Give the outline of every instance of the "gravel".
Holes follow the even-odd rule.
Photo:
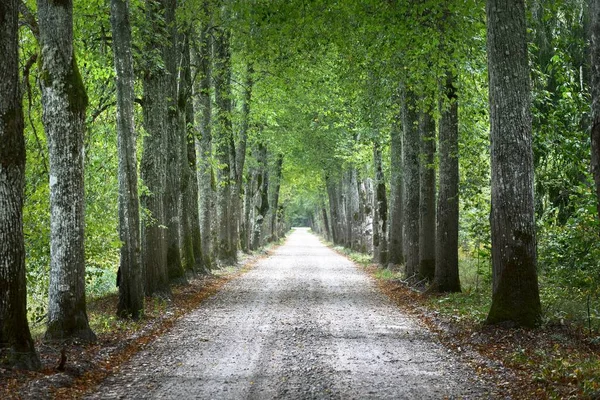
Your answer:
[[[488,386],[477,378],[470,367],[438,343],[435,337],[416,321],[403,313],[378,291],[371,279],[351,262],[325,246],[306,229],[295,229],[284,244],[250,271],[225,285],[218,294],[208,299],[197,309],[179,320],[170,331],[147,346],[101,385],[88,399],[156,398],[161,399],[404,399],[489,398],[493,396]]]

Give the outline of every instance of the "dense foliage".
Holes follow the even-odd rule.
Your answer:
[[[390,137],[399,112],[396,96],[400,82],[418,95],[421,110],[429,110],[438,123],[443,108],[436,107],[447,70],[456,76],[459,104],[460,224],[460,264],[463,288],[489,293],[491,281],[489,123],[484,9],[478,1],[299,1],[212,1],[189,0],[179,2],[177,27],[181,32],[196,31],[208,25],[231,32],[231,117],[235,146],[240,144],[245,123],[247,127],[246,165],[242,173],[243,196],[256,196],[256,180],[262,164],[259,148],[265,145],[270,183],[281,175],[281,190],[270,184],[268,196],[271,201],[278,195],[278,206],[267,211],[281,222],[281,230],[292,225],[310,225],[328,235],[322,217],[331,211],[327,182],[355,182],[361,189],[360,208],[374,196],[375,167],[373,142],[381,146],[386,191],[390,197]],[[542,302],[547,319],[583,323],[596,332],[600,327],[600,264],[599,225],[589,159],[589,57],[586,28],[589,18],[586,2],[579,0],[528,1],[527,20],[532,87],[533,141],[535,176],[535,203]],[[100,296],[114,290],[119,260],[117,152],[115,83],[108,0],[75,2],[74,18],[77,59],[89,99],[85,142],[86,288],[89,296]],[[28,0],[22,16],[20,48],[26,125],[27,162],[24,217],[29,315],[34,327],[43,322],[47,307],[49,264],[49,186],[47,141],[42,124],[40,98],[40,76],[34,2]],[[165,39],[145,18],[147,2],[132,0],[129,5],[132,18],[134,67],[137,74],[136,96],[142,100],[141,78],[148,63],[160,64],[160,58],[144,46],[149,36]],[[142,101],[136,103],[136,126],[138,130],[138,159],[147,133],[142,129]],[[215,171],[222,167],[216,155],[197,155]],[[243,110],[249,75],[252,81],[248,112]],[[373,251],[372,244],[364,244],[363,251]],[[203,118],[200,110],[195,110],[195,119]],[[370,228],[360,233],[366,236],[373,234]],[[140,180],[140,192],[148,190]]]

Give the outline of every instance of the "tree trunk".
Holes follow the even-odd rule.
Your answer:
[[[3,60],[0,64],[0,161],[0,227],[0,361],[0,365],[23,369],[39,369],[41,365],[35,349],[27,321],[25,251],[23,229],[23,208],[26,158],[24,134],[24,121],[19,87],[18,18],[19,0],[7,0],[0,8],[0,52],[3,56]]]
[[[242,204],[244,168],[245,164],[247,145],[247,140],[250,123],[250,105],[252,96],[253,78],[253,68],[250,61],[247,66],[246,79],[242,109],[242,121],[237,143],[236,151],[235,186],[234,196],[235,218],[236,225],[239,229],[238,233],[242,250],[247,250],[247,242],[245,239],[246,234],[245,221]]]
[[[119,164],[119,234],[122,244],[120,253],[119,278],[119,301],[116,315],[138,319],[143,314],[144,302],[143,272],[142,267],[140,249],[141,244],[139,207],[137,178],[136,134],[134,124],[134,81],[133,60],[131,50],[131,30],[129,20],[129,9],[127,0],[111,0],[111,23],[113,35],[113,48],[116,77],[117,99],[117,129]]]
[[[420,265],[419,270],[420,277],[429,281],[433,280],[435,272],[435,226],[436,222],[435,209],[436,205],[435,200],[436,181],[435,174],[435,122],[430,113],[425,111],[420,114],[419,128],[420,134],[420,150],[421,154],[420,159],[420,201],[419,248]]]
[[[591,112],[592,121],[591,134],[591,166],[595,184],[597,199],[597,209],[600,217],[600,0],[590,0],[590,14],[591,18],[590,35],[591,71],[591,93],[592,97]]]
[[[179,99],[178,103],[180,115],[185,115],[185,134],[182,151],[185,156],[182,165],[183,224],[182,247],[183,262],[185,271],[190,273],[207,272],[206,267],[203,262],[199,217],[198,190],[198,184],[196,170],[195,134],[194,123],[194,109],[191,97],[192,79],[190,53],[190,32],[188,31],[184,40],[181,67],[181,82],[179,86]]]
[[[536,245],[534,211],[531,105],[527,46],[525,7],[523,0],[502,1],[498,0],[487,0],[487,43],[491,129],[492,207],[491,215],[493,288],[492,305],[487,320],[489,324],[508,322],[523,326],[533,326],[539,322],[541,314],[536,266]]]
[[[253,232],[251,249],[255,250],[260,247],[263,234],[262,229],[267,214],[269,210],[269,198],[268,194],[269,188],[269,182],[267,156],[267,147],[263,144],[259,144],[257,152],[258,171],[257,176],[257,191],[255,205],[255,218]]]
[[[202,29],[200,35],[200,43],[192,48],[192,63],[197,66],[198,83],[194,85],[194,107],[196,111],[201,113],[201,117],[197,120],[195,125],[200,137],[196,144],[196,151],[198,159],[197,175],[199,198],[199,219],[203,261],[205,266],[210,269],[212,265],[213,256],[212,245],[211,222],[214,218],[213,207],[212,170],[211,162],[212,158],[211,109],[210,84],[211,79],[210,60],[210,51],[211,47],[209,31],[210,27],[207,23]],[[204,2],[206,8],[207,2]]]
[[[328,240],[332,240],[330,230],[328,218],[326,209],[324,203],[321,207],[321,211],[323,220],[323,225],[325,237]]]
[[[85,118],[88,99],[76,62],[73,47],[72,0],[59,1],[39,0],[38,9],[42,65],[40,73],[42,92],[43,120],[49,147],[50,173],[51,251],[47,340],[68,340],[93,341],[97,338],[90,328],[86,311],[84,237],[84,144]]]
[[[215,128],[216,154],[219,165],[217,176],[218,185],[217,194],[217,212],[218,232],[217,255],[220,262],[227,265],[233,264],[237,261],[236,244],[232,242],[232,226],[234,222],[234,217],[232,207],[232,201],[235,184],[232,179],[231,169],[236,167],[232,161],[236,158],[231,156],[233,137],[231,115],[232,110],[231,101],[231,65],[230,42],[230,32],[226,29],[221,28],[215,32],[214,47],[214,61],[213,80],[215,89],[216,119]]]
[[[403,154],[402,160],[403,182],[404,185],[403,190],[404,219],[403,236],[404,241],[403,246],[405,261],[406,277],[410,278],[418,275],[420,262],[419,251],[419,199],[420,195],[419,186],[419,135],[417,127],[418,117],[415,108],[415,96],[409,89],[403,88],[402,93],[402,106],[403,144],[402,148]]]
[[[458,262],[459,197],[458,129],[458,103],[452,74],[448,73],[445,86],[445,101],[440,102],[440,110],[441,118],[439,128],[439,194],[437,208],[436,246],[436,262],[434,282],[431,290],[438,292],[460,292],[460,286]]]
[[[279,209],[279,194],[281,185],[282,173],[283,159],[283,155],[279,154],[275,165],[274,178],[271,182],[273,190],[272,197],[270,204],[271,212],[271,219],[270,223],[271,227],[271,234],[270,241],[278,241],[278,234],[277,223],[279,219],[278,213]]]
[[[339,245],[340,243],[340,234],[338,226],[339,215],[338,214],[338,205],[337,198],[333,181],[332,177],[326,176],[326,187],[328,196],[330,211],[330,222],[331,228],[332,240],[334,244]]]
[[[389,244],[389,263],[395,265],[403,264],[403,209],[402,154],[402,142],[401,117],[400,112],[401,108],[399,96],[396,96],[398,112],[394,117],[391,130],[391,138],[390,151],[391,155],[390,172],[391,176],[390,183],[391,188],[390,211]]]
[[[144,139],[142,157],[140,167],[141,178],[148,190],[141,195],[141,206],[147,211],[147,216],[142,224],[142,262],[145,273],[145,289],[146,295],[158,295],[167,296],[171,293],[169,283],[167,265],[167,251],[165,231],[164,193],[166,185],[166,159],[164,148],[166,142],[165,125],[167,118],[167,111],[165,87],[167,83],[165,70],[151,57],[159,47],[160,37],[148,37],[145,46],[145,52],[148,56],[142,81],[144,94],[143,103],[143,111],[144,127],[147,134]],[[157,3],[149,3],[147,13],[147,23],[160,26],[164,23],[160,16],[161,10]]]
[[[375,201],[374,208],[376,217],[373,221],[374,227],[373,229],[374,233],[373,238],[375,261],[382,265],[387,265],[388,257],[387,230],[387,203],[385,183],[383,172],[381,150],[379,142],[376,140],[374,143],[374,151],[373,155],[375,170]]]
[[[166,187],[164,201],[164,206],[166,222],[167,260],[168,276],[171,281],[185,281],[185,274],[181,256],[180,239],[182,219],[182,164],[187,158],[187,152],[182,152],[185,133],[182,111],[178,104],[178,67],[179,59],[177,50],[179,40],[176,23],[176,0],[161,0],[164,13],[164,22],[166,26],[166,32],[161,49],[166,72],[166,103],[167,107],[166,134],[166,141],[164,150],[166,154]]]

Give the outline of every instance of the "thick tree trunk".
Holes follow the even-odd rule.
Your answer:
[[[375,199],[374,208],[376,217],[373,222],[374,226],[373,233],[374,258],[376,262],[382,265],[387,265],[388,257],[387,228],[387,203],[385,181],[383,173],[381,149],[378,141],[374,141],[373,155],[375,170]]]
[[[591,112],[592,121],[591,134],[591,168],[595,183],[597,199],[597,209],[600,217],[600,0],[590,0],[590,14],[591,18],[590,35],[591,73],[591,93],[592,97]]]
[[[163,39],[161,50],[166,72],[166,99],[167,109],[166,132],[166,141],[164,151],[166,151],[166,187],[164,201],[164,206],[166,222],[167,260],[168,276],[171,281],[185,281],[185,273],[182,261],[180,242],[182,219],[182,164],[187,158],[187,152],[182,152],[185,130],[183,121],[184,117],[179,111],[185,111],[178,107],[178,93],[179,59],[177,50],[179,40],[176,22],[176,10],[177,4],[176,0],[161,0],[164,13],[164,20],[166,27],[166,35]]]
[[[536,245],[534,211],[531,105],[527,46],[525,5],[523,0],[502,1],[498,0],[487,0],[487,43],[491,129],[492,203],[491,221],[492,231],[492,254],[493,288],[492,305],[486,322],[492,324],[506,321],[522,326],[533,326],[539,322],[541,313],[536,266]]]
[[[444,97],[445,101],[440,101],[440,110],[441,118],[439,128],[439,192],[437,208],[436,247],[436,262],[434,282],[432,286],[432,291],[443,292],[460,292],[460,286],[458,260],[459,197],[458,129],[458,103],[452,74],[448,73],[446,81]]]
[[[217,192],[217,212],[218,232],[217,255],[220,262],[227,265],[234,264],[237,260],[237,249],[236,243],[232,243],[232,233],[234,218],[232,201],[235,188],[235,183],[232,178],[231,170],[235,167],[235,149],[232,153],[233,137],[231,115],[232,110],[231,101],[231,67],[230,40],[230,32],[226,29],[221,28],[215,32],[214,47],[214,59],[213,80],[215,88],[216,120],[215,127],[216,153],[217,159],[220,165],[217,174],[218,187]]]
[[[436,220],[435,209],[436,205],[435,200],[436,181],[435,172],[435,122],[429,112],[421,112],[419,124],[420,138],[420,200],[419,249],[420,264],[419,271],[420,277],[432,282],[435,272],[435,228]]]
[[[214,218],[213,208],[214,202],[214,193],[212,187],[212,157],[211,108],[210,85],[211,78],[210,61],[210,51],[211,47],[209,31],[210,27],[208,24],[202,27],[199,44],[192,47],[192,63],[197,66],[197,74],[199,78],[194,86],[194,109],[202,115],[196,121],[196,129],[199,134],[199,138],[196,142],[196,151],[198,159],[197,175],[199,198],[199,215],[202,252],[204,264],[207,268],[211,269],[213,260],[212,243],[211,222]]]
[[[185,115],[185,134],[182,151],[185,156],[182,165],[183,224],[182,249],[183,262],[185,271],[191,273],[207,273],[207,268],[203,262],[199,217],[197,169],[196,153],[195,148],[194,109],[191,95],[192,79],[190,53],[190,32],[188,32],[183,43],[181,81],[179,88],[179,99],[178,103],[180,115]]]
[[[140,230],[140,222],[137,177],[136,134],[134,124],[134,80],[133,61],[131,49],[131,30],[129,20],[129,9],[127,0],[111,0],[111,23],[113,35],[113,48],[116,77],[117,99],[117,130],[119,161],[119,234],[122,244],[120,253],[119,278],[119,301],[116,315],[138,319],[143,314],[144,304],[144,297],[143,274],[140,250],[141,245]]]
[[[415,108],[415,96],[410,90],[403,88],[402,95],[403,155],[402,160],[403,182],[403,194],[404,218],[403,237],[404,241],[403,246],[405,261],[405,271],[408,278],[414,277],[418,274],[420,261],[419,252],[419,206],[420,202],[419,179],[420,162],[419,157],[419,146],[418,117]]]
[[[403,209],[402,154],[402,134],[399,95],[397,101],[398,114],[395,115],[391,130],[391,137],[390,154],[391,158],[390,169],[390,173],[391,177],[390,182],[391,189],[390,200],[390,216],[389,239],[389,263],[395,265],[403,264]]]
[[[50,165],[51,251],[47,340],[68,340],[93,341],[97,338],[89,326],[86,310],[85,290],[84,221],[84,145],[85,117],[88,99],[78,70],[73,47],[72,2],[68,0],[59,3],[47,0],[39,0],[38,5],[42,65],[40,74],[42,91],[43,121],[48,140]]]
[[[0,54],[4,55],[0,67],[0,253],[0,361],[0,365],[25,369],[39,369],[41,365],[35,350],[27,319],[25,253],[23,229],[23,203],[26,159],[24,135],[24,123],[19,85],[18,24],[18,14],[19,0],[7,0],[0,8]]]
[[[144,127],[147,135],[144,139],[142,157],[140,167],[141,178],[148,190],[141,195],[141,205],[147,211],[148,215],[142,224],[142,262],[145,273],[145,289],[146,295],[158,295],[167,296],[171,294],[169,283],[167,265],[167,251],[165,231],[164,193],[166,185],[166,158],[164,150],[166,141],[166,130],[167,110],[165,85],[167,85],[166,72],[149,57],[143,76],[143,111]],[[161,12],[156,3],[149,3],[146,22],[160,26],[164,23],[159,15]],[[145,52],[152,55],[159,46],[159,39],[151,36],[145,44]]]

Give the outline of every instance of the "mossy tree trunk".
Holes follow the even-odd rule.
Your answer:
[[[122,244],[120,252],[119,277],[119,300],[117,312],[119,316],[137,319],[143,314],[144,304],[144,297],[143,274],[140,251],[141,247],[139,206],[137,180],[136,135],[134,123],[134,77],[128,0],[111,0],[111,23],[113,35],[113,50],[116,75],[117,103],[117,131],[119,162],[118,176],[119,180],[119,234]]]
[[[40,361],[36,353],[27,320],[25,253],[23,229],[23,209],[26,159],[24,133],[24,123],[19,85],[18,24],[18,14],[19,0],[7,0],[0,8],[0,53],[4,56],[0,66],[0,360],[4,360],[1,365],[13,368],[40,369]]]
[[[178,105],[180,114],[185,116],[184,121],[184,136],[182,142],[182,152],[184,156],[182,166],[182,194],[183,198],[182,233],[181,241],[183,262],[185,271],[189,273],[203,273],[207,271],[208,266],[204,265],[203,259],[199,218],[197,167],[195,144],[195,116],[192,98],[192,80],[190,46],[190,38],[191,32],[188,30],[182,43],[181,81],[179,86]]]
[[[491,220],[493,291],[491,308],[486,322],[492,324],[505,322],[522,326],[534,326],[540,321],[541,313],[536,265],[536,242],[534,212],[532,134],[530,82],[528,61],[525,5],[523,0],[488,0],[486,5],[487,19],[487,42],[491,135],[491,162],[492,176],[491,180],[492,202]]]
[[[86,310],[85,287],[84,222],[84,144],[85,120],[88,98],[77,66],[73,44],[73,6],[70,0],[61,1],[39,0],[38,4],[41,56],[41,77],[43,120],[49,146],[50,176],[51,249],[47,340],[75,340],[87,342],[93,341],[97,338],[89,326]]]

